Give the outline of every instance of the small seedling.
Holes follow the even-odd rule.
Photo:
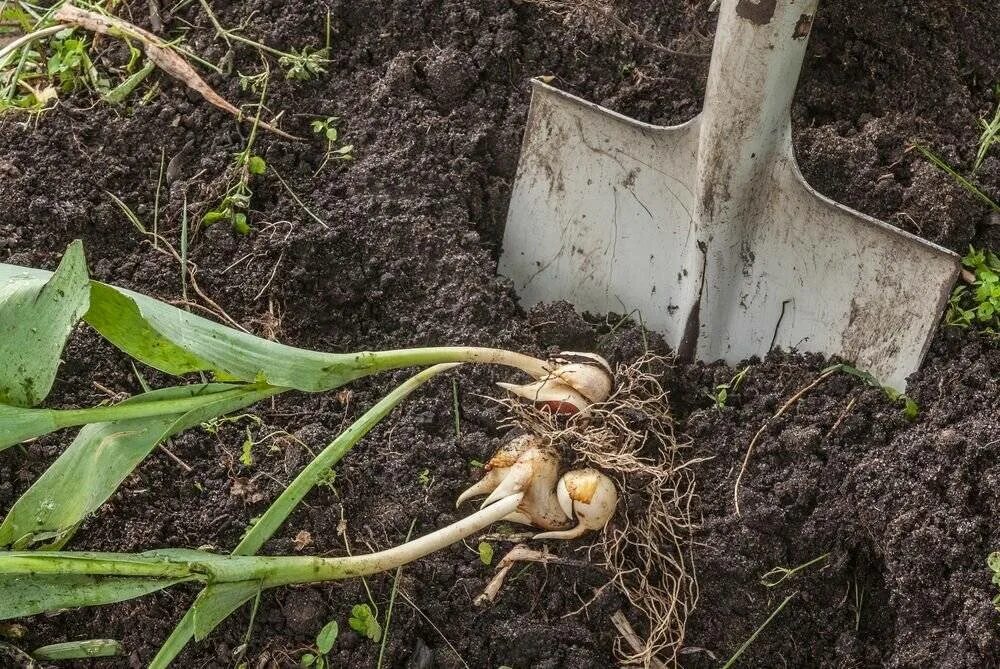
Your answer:
[[[352,607],[350,618],[348,622],[351,628],[374,642],[379,642],[382,637],[382,628],[376,616],[371,607],[367,604],[357,604]]]
[[[202,224],[209,226],[221,221],[228,221],[236,233],[245,235],[251,232],[247,214],[249,210],[253,193],[250,187],[250,181],[253,176],[263,175],[267,168],[265,160],[260,156],[253,153],[261,111],[266,97],[267,84],[266,77],[260,91],[260,98],[254,123],[244,149],[236,154],[234,158],[232,182],[217,206],[203,215]]]
[[[330,160],[337,160],[346,161],[353,160],[353,145],[336,146],[339,136],[336,124],[339,117],[325,117],[327,118],[312,120],[311,126],[314,133],[318,135],[322,135],[327,141],[327,147],[324,160],[316,171],[313,176],[318,175]]]
[[[305,653],[300,659],[299,666],[303,668],[325,669],[328,665],[327,655],[332,649],[339,633],[339,627],[337,621],[329,621],[318,634],[315,641],[315,652]]]
[[[736,391],[742,383],[750,369],[749,365],[735,374],[729,382],[717,385],[713,393],[707,393],[714,403],[717,409],[721,409],[725,407],[730,396],[730,393]]]
[[[429,473],[429,469],[424,468],[418,474],[418,481],[422,487],[427,488],[430,486],[433,481],[433,477],[431,477]]]
[[[973,280],[970,285],[959,285],[953,290],[945,320],[948,325],[966,328],[976,325],[985,332],[994,336],[1000,333],[1000,258],[993,251],[986,249],[976,249],[970,246],[968,254],[962,258],[962,264],[971,272]]]
[[[825,560],[829,557],[829,552],[791,569],[779,566],[772,569],[763,575],[760,580],[761,584],[767,587],[775,587],[795,575],[811,566]]]

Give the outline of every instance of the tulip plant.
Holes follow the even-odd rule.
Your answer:
[[[294,348],[236,331],[144,295],[89,280],[81,243],[73,243],[54,273],[0,264],[0,359],[7,361],[0,369],[0,449],[67,427],[83,426],[71,444],[10,510],[0,526],[0,567],[0,619],[120,601],[183,583],[202,583],[205,587],[151,665],[165,668],[191,637],[202,638],[232,612],[267,588],[362,576],[396,568],[460,540],[503,518],[545,530],[538,538],[571,538],[605,525],[614,512],[618,494],[612,481],[593,468],[560,473],[559,455],[552,446],[532,434],[515,438],[490,459],[484,479],[459,496],[458,505],[473,496],[488,495],[481,509],[455,523],[388,550],[351,557],[267,557],[255,555],[327,470],[419,385],[459,363],[485,363],[511,366],[533,377],[529,384],[498,384],[555,414],[586,414],[592,404],[605,401],[613,388],[613,376],[607,362],[593,354],[565,353],[550,361],[499,349],[472,347],[442,347],[336,354]],[[320,392],[384,370],[428,366],[376,404],[311,462],[249,531],[232,555],[185,549],[160,549],[134,554],[60,551],[82,521],[99,507],[158,442],[180,432],[289,390]],[[172,375],[208,374],[214,381],[151,390],[116,404],[78,409],[39,408],[52,386],[65,342],[80,319],[135,360]]]

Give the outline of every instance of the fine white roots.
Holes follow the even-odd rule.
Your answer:
[[[576,416],[562,424],[552,415],[522,403],[509,402],[516,425],[544,437],[615,479],[622,495],[618,513],[592,548],[591,558],[611,573],[611,580],[645,618],[639,630],[643,638],[639,649],[619,638],[615,650],[623,663],[648,667],[659,660],[676,667],[684,640],[686,619],[698,600],[698,588],[692,556],[692,535],[694,527],[690,512],[695,493],[695,479],[690,467],[696,461],[683,459],[689,445],[676,443],[668,398],[657,378],[669,370],[669,360],[648,353],[634,363],[619,366],[616,371],[617,389],[606,402],[593,405],[588,416]]]

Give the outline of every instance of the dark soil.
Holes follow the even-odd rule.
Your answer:
[[[527,77],[553,73],[557,84],[641,120],[670,124],[690,118],[700,107],[714,21],[706,2],[641,0],[612,8],[630,30],[613,29],[599,16],[510,0],[291,2],[255,0],[216,7],[222,23],[234,26],[252,14],[245,33],[279,46],[320,46],[328,9],[334,33],[330,73],[304,85],[272,77],[269,108],[285,111],[284,127],[308,137],[310,115],[337,115],[358,160],[331,164],[315,179],[324,144],[261,137],[257,148],[328,227],[311,220],[271,175],[254,179],[253,233],[244,238],[219,225],[195,235],[190,250],[201,288],[254,333],[308,348],[343,351],[435,344],[480,344],[536,352],[597,349],[616,361],[633,358],[643,349],[637,331],[612,315],[585,321],[558,307],[521,313],[506,282],[495,277],[496,255],[528,100]],[[753,366],[724,409],[713,408],[705,392],[734,374],[722,365],[677,366],[669,379],[681,431],[709,461],[700,466],[696,562],[702,595],[689,625],[685,666],[719,666],[788,595],[796,594],[744,654],[743,666],[1000,667],[1000,630],[985,558],[1000,545],[1000,418],[1000,353],[992,339],[944,329],[909,388],[921,414],[911,423],[879,392],[842,373],[824,381],[765,431],[743,476],[740,517],[732,503],[734,480],[751,438],[787,398],[815,378],[825,360],[777,354]],[[830,0],[818,16],[793,110],[796,150],[807,180],[833,198],[954,249],[1000,242],[987,209],[906,147],[919,139],[959,166],[971,165],[979,132],[976,119],[990,113],[1000,56],[994,1]],[[121,196],[149,225],[162,148],[172,166],[160,231],[176,243],[184,194],[203,211],[225,189],[223,175],[245,138],[234,120],[163,77],[152,103],[116,109],[75,94],[27,125],[8,117],[0,129],[0,261],[51,268],[71,239],[84,238],[94,277],[173,301],[181,297],[179,266],[128,224],[105,191]],[[289,438],[257,446],[252,468],[238,460],[247,427],[258,437],[283,429],[316,450],[406,375],[399,373],[352,384],[349,394],[287,395],[253,410],[265,424],[232,423],[214,435],[194,429],[170,445],[192,473],[156,451],[74,538],[71,549],[136,551],[165,546],[233,548],[245,528],[310,457]],[[383,667],[609,667],[614,663],[609,616],[625,602],[608,588],[585,610],[574,614],[605,580],[600,571],[531,566],[509,582],[495,607],[480,610],[471,604],[493,571],[461,544],[403,570]],[[414,521],[417,534],[458,518],[452,502],[500,440],[498,406],[484,399],[503,370],[469,368],[455,373],[461,405],[460,438],[455,435],[451,378],[437,379],[405,404],[339,465],[334,489],[316,489],[265,552],[294,555],[293,538],[304,529],[314,541],[301,553],[342,554],[341,516],[355,551],[398,544]],[[325,621],[337,619],[343,630],[330,660],[335,667],[374,667],[380,649],[347,628],[350,607],[367,599],[362,583],[351,582],[265,593],[247,652],[250,666],[293,666]],[[112,637],[123,641],[127,659],[99,666],[144,666],[196,593],[178,588],[118,605],[27,620],[23,648],[69,639]],[[79,331],[66,352],[51,406],[89,405],[108,398],[93,382],[120,394],[140,391],[127,360],[89,331]],[[60,434],[0,455],[0,504],[9,506],[71,438]],[[250,616],[242,610],[177,661],[179,667],[229,667]],[[196,2],[166,20],[169,29],[191,24],[190,46],[212,61],[226,53]],[[824,554],[827,560],[769,590],[758,579],[775,566],[793,567]],[[980,183],[997,195],[1000,157],[992,156],[979,172]],[[251,101],[232,77],[207,77],[228,99]],[[368,579],[372,594],[383,611],[393,583],[389,575]],[[234,60],[244,73],[259,69],[254,50],[240,47]],[[134,20],[145,26],[144,3],[133,3]],[[579,557],[576,545],[553,548]],[[124,57],[105,42],[110,60]]]

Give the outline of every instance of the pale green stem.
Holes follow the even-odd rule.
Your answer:
[[[63,30],[70,28],[70,26],[60,24],[40,29],[22,36],[0,49],[0,64],[3,64],[7,56],[15,52],[23,46],[37,40],[57,33]]]
[[[498,364],[517,368],[538,379],[547,375],[551,369],[545,361],[528,355],[502,349],[475,347],[442,346],[438,347],[415,348],[351,354],[353,365],[363,376],[378,371],[451,362],[458,362],[488,364]]]
[[[454,367],[457,363],[432,366],[416,374],[379,401],[319,453],[299,474],[274,502],[257,522],[253,524],[234,551],[233,555],[252,555],[258,552],[280,527],[300,502],[326,473],[333,466],[362,438],[405,398],[422,384],[438,374]],[[191,607],[185,614],[163,644],[150,664],[150,669],[163,669],[169,665],[195,634],[194,617],[195,608]]]
[[[535,378],[542,378],[550,371],[545,361],[527,355],[500,349],[473,347],[430,347],[376,352],[364,352],[343,355],[351,362],[343,365],[349,369],[345,374],[350,381],[382,371],[415,366],[425,366],[446,363],[464,363],[498,364],[519,368]],[[79,409],[53,410],[38,410],[50,411],[56,426],[62,428],[100,422],[151,417],[184,412],[204,405],[204,398],[192,397],[179,399],[150,402],[133,402]],[[267,391],[268,395],[283,392],[287,388],[258,386],[256,390]],[[218,394],[220,399],[232,394],[246,392],[247,388],[240,388]]]
[[[254,555],[280,527],[293,510],[326,474],[356,443],[385,418],[401,401],[429,379],[458,365],[447,364],[433,366],[416,374],[389,393],[351,425],[317,455],[296,477],[253,525],[233,551],[233,555]]]
[[[314,583],[368,575],[394,569],[455,543],[501,519],[516,510],[524,494],[518,493],[502,499],[471,515],[436,531],[393,548],[365,555],[330,558],[307,556],[262,557],[258,556],[206,556],[200,560],[195,550],[188,555],[116,555],[112,553],[37,552],[23,551],[0,553],[0,575],[28,578],[40,575],[85,575],[119,577],[180,579],[203,581],[212,584],[239,582],[260,582],[263,587]]]

